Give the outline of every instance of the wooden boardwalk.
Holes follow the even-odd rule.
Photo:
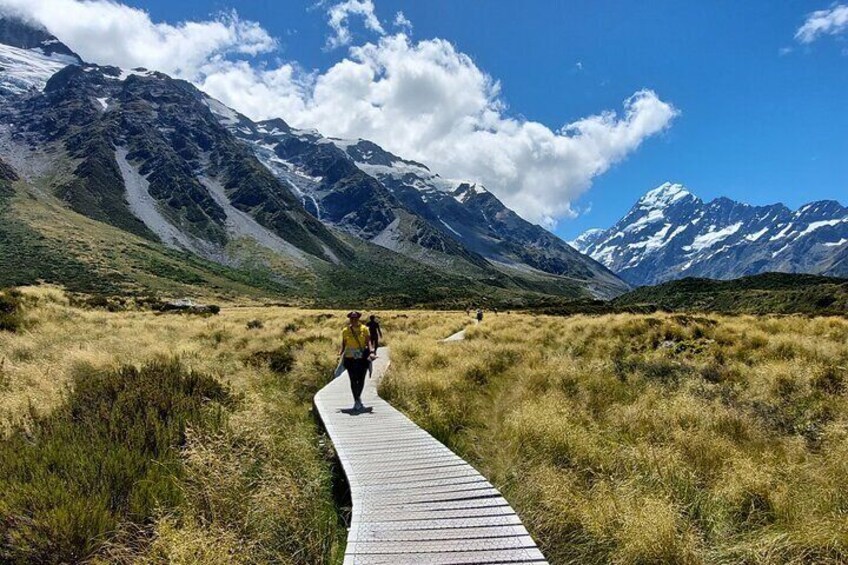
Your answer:
[[[316,394],[315,405],[343,466],[351,491],[353,510],[344,561],[344,565],[471,564],[547,563],[515,512],[497,490],[472,467],[394,408],[377,396],[376,387],[389,365],[389,348],[381,348],[379,358],[375,361],[373,378],[367,379],[362,399],[368,410],[360,413],[353,412],[349,380],[344,372]]]

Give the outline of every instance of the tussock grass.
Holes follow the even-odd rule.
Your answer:
[[[288,308],[226,306],[215,317],[173,316],[149,311],[104,307],[101,301],[69,296],[58,289],[45,286],[21,289],[23,325],[18,332],[0,332],[0,552],[0,561],[31,562],[87,561],[101,563],[276,563],[306,565],[340,562],[347,531],[333,500],[333,458],[329,442],[320,434],[310,410],[313,395],[333,374],[345,312]],[[390,339],[422,334],[433,340],[462,327],[464,316],[453,313],[382,312],[380,318]],[[150,367],[162,367],[179,382],[180,375],[200,375],[209,386],[228,391],[222,398],[211,389],[189,393],[192,409],[184,414]],[[89,453],[83,441],[92,430],[102,432]],[[86,410],[74,409],[80,398],[110,398],[109,402],[86,402]],[[155,411],[156,398],[172,399]],[[137,387],[137,378],[148,379],[147,385]]]
[[[395,338],[392,368],[381,393],[418,423],[469,460],[494,482],[514,505],[552,563],[844,563],[848,557],[848,319],[832,318],[623,314],[561,318],[502,313],[468,329],[466,342],[442,344],[412,336]]]

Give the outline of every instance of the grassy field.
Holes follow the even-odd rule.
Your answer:
[[[848,319],[833,318],[616,314],[562,318],[502,314],[468,330],[466,342],[438,344],[415,337],[397,337],[393,349],[393,368],[382,386],[383,396],[481,470],[515,507],[552,563],[848,563]]]
[[[843,318],[645,314],[557,317],[516,314],[488,315],[483,325],[469,327],[465,343],[437,342],[469,322],[464,312],[384,311],[380,313],[393,353],[393,364],[381,394],[477,467],[510,499],[552,563],[839,563],[848,560],[848,322]],[[310,413],[312,395],[331,375],[344,312],[225,304],[219,315],[206,317],[138,311],[113,312],[71,305],[68,294],[48,286],[0,296],[0,562],[233,563],[338,564],[345,544],[344,514],[333,492],[335,469],[330,446]]]
[[[203,317],[138,311],[112,312],[74,307],[62,291],[43,287],[23,289],[19,298],[5,294],[0,302],[0,478],[0,562],[247,563],[319,564],[340,562],[346,531],[333,495],[333,463],[331,450],[310,412],[312,395],[334,373],[337,336],[345,320],[341,312],[269,307],[224,307],[218,316]],[[459,315],[384,313],[384,318],[398,337],[429,328],[442,334],[460,328]]]

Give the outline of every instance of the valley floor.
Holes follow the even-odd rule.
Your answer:
[[[470,322],[464,312],[380,311],[394,361],[380,394],[477,468],[506,495],[551,563],[771,563],[846,562],[848,553],[848,323],[845,318],[638,314],[559,317],[501,313],[467,329],[465,342],[438,343]],[[136,311],[110,312],[74,302],[61,290],[39,287],[22,289],[23,316],[0,319],[15,330],[0,333],[0,562],[190,562],[195,563],[268,562],[302,564],[338,563],[344,550],[345,514],[334,491],[332,448],[310,413],[312,397],[333,373],[338,338],[345,312],[231,305],[208,317]]]

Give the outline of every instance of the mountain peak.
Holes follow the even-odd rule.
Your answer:
[[[26,50],[34,50],[47,57],[64,58],[67,64],[82,64],[82,60],[77,54],[60,41],[41,25],[27,21],[13,15],[5,15],[0,12],[0,43],[13,47]]]
[[[638,202],[639,206],[646,208],[664,208],[682,199],[692,195],[682,184],[667,182],[647,192]]]
[[[809,272],[845,276],[844,254],[848,251],[848,209],[835,201],[811,202],[794,211],[781,204],[755,206],[722,196],[705,203],[678,184],[666,183],[646,193],[622,219],[609,229],[599,232],[591,229],[572,241],[572,246],[596,259],[633,285],[654,284],[686,276],[729,278],[769,271]]]

